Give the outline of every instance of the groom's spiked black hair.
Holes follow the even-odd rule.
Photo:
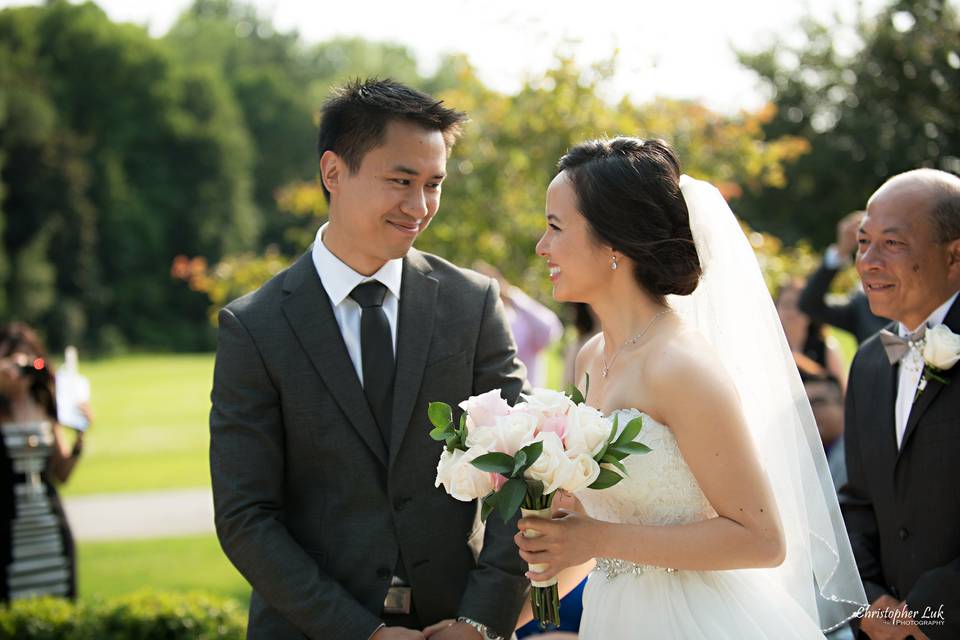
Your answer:
[[[679,186],[681,171],[679,159],[666,141],[619,137],[611,140],[591,140],[572,147],[558,162],[558,171],[567,172],[577,197],[578,207],[596,238],[631,259],[637,281],[653,298],[661,301],[668,295],[688,295],[696,289],[702,270],[690,227],[688,210]]]
[[[335,90],[322,107],[318,138],[318,159],[327,151],[332,151],[342,158],[352,174],[358,170],[366,153],[383,144],[387,124],[394,120],[408,121],[428,130],[441,132],[449,153],[467,120],[466,114],[443,106],[443,101],[391,79],[357,79]],[[329,193],[323,185],[324,194],[329,202]]]

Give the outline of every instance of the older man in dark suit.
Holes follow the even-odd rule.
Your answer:
[[[253,587],[249,623],[250,638],[336,640],[470,640],[511,635],[528,583],[511,537],[517,528],[491,518],[478,559],[468,545],[477,507],[451,499],[433,484],[442,445],[429,439],[428,401],[460,402],[470,395],[501,387],[509,402],[517,399],[524,377],[494,281],[411,248],[438,210],[447,157],[464,117],[429,96],[391,81],[372,81],[344,87],[325,105],[319,134],[320,174],[329,203],[329,222],[319,230],[313,248],[284,273],[222,310],[212,399],[210,456],[218,536],[227,555]]]
[[[839,492],[845,520],[870,606],[860,625],[860,631],[873,640],[909,638],[960,639],[960,495],[957,466],[960,454],[960,367],[953,366],[960,355],[960,339],[949,337],[960,330],[960,178],[945,172],[923,169],[892,177],[870,198],[858,235],[857,267],[873,312],[896,321],[861,346],[852,365],[846,404],[846,457],[849,481]],[[929,368],[931,357],[938,370]]]

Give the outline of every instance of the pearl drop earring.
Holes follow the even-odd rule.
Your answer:
[[[611,263],[610,268],[612,270],[617,270],[618,266],[618,261],[617,263],[618,258],[615,254],[611,259]]]

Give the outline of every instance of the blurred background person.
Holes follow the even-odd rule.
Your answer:
[[[527,368],[527,380],[532,386],[542,387],[545,383],[540,362],[542,352],[563,335],[563,326],[558,316],[549,308],[533,299],[520,289],[510,283],[497,268],[483,261],[479,261],[474,264],[475,270],[497,280],[500,287],[500,294],[511,329],[517,345],[517,355]]]
[[[3,517],[0,530],[0,600],[7,601],[38,595],[76,597],[75,553],[72,535],[53,481],[64,483],[70,476],[82,452],[83,442],[82,431],[71,444],[57,421],[56,396],[54,375],[43,346],[33,330],[23,323],[11,323],[0,328],[0,470],[3,480],[0,502]],[[89,421],[89,408],[83,408]]]
[[[799,305],[801,294],[809,285],[800,279],[794,279],[781,287],[776,300],[776,307],[789,345],[793,354],[800,354],[823,369],[825,375],[830,376],[838,382],[841,389],[845,389],[847,374],[840,349],[836,341],[827,335],[822,324],[811,318]]]
[[[859,344],[884,327],[889,321],[872,313],[867,298],[859,286],[846,301],[828,301],[828,292],[833,281],[841,271],[852,264],[852,256],[857,248],[857,233],[865,211],[855,211],[842,218],[837,226],[837,238],[835,243],[830,245],[825,252],[821,265],[810,277],[797,302],[800,310],[809,316],[813,322],[830,325],[853,334]]]

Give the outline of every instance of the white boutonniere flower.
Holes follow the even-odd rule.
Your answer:
[[[960,359],[960,335],[954,334],[946,325],[942,324],[927,331],[923,339],[922,354],[924,362],[924,368],[914,401],[919,397],[926,387],[930,378],[946,385],[951,380],[942,374],[953,367]]]

